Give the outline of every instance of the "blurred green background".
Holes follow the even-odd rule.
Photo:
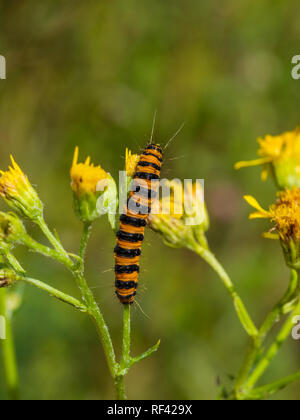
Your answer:
[[[139,152],[149,138],[154,110],[158,110],[156,140],[166,142],[184,120],[186,127],[168,149],[162,175],[172,178],[205,178],[207,204],[211,215],[210,245],[229,272],[256,322],[260,323],[287,286],[288,275],[278,243],[261,239],[261,232],[269,228],[268,222],[248,222],[249,207],[242,200],[243,193],[254,194],[265,207],[274,200],[275,190],[271,181],[261,184],[259,167],[236,172],[232,168],[237,160],[254,158],[256,154],[256,138],[267,133],[276,134],[299,125],[299,83],[291,78],[291,57],[299,53],[300,28],[296,1],[210,0],[125,0],[103,1],[1,0],[0,5],[0,53],[7,58],[7,80],[0,83],[0,167],[7,168],[10,152],[29,176],[46,205],[46,218],[52,228],[56,227],[67,249],[76,253],[79,244],[81,227],[72,210],[69,170],[75,145],[79,145],[82,159],[89,155],[115,176],[124,164],[125,146]],[[138,300],[147,318],[136,305],[133,311],[133,352],[137,354],[162,339],[160,352],[133,368],[126,380],[130,399],[215,399],[217,391],[217,378],[227,382],[227,375],[235,374],[241,365],[247,340],[233,310],[231,301],[217,277],[198,257],[185,250],[172,250],[163,245],[160,237],[148,231],[142,261],[141,286]],[[104,399],[113,397],[112,384],[94,328],[89,319],[33,288],[26,287],[23,305],[14,322],[23,399]],[[114,295],[113,254],[115,239],[106,219],[96,222],[88,251],[87,275],[108,322],[117,350],[121,343],[121,308]],[[18,248],[17,254],[32,277],[38,278],[73,294],[77,293],[70,274],[55,263]],[[300,364],[300,343],[290,339],[263,379],[264,383],[298,371]],[[300,390],[299,383],[278,394],[278,399],[298,399]],[[0,399],[7,398],[1,365],[0,370]],[[27,226],[37,239],[43,240],[38,231]]]

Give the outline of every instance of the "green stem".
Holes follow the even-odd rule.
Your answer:
[[[299,285],[299,281],[297,273],[294,269],[291,272],[291,277],[288,289],[285,294],[283,298],[277,303],[266,319],[259,331],[259,335],[258,337],[261,345],[268,333],[272,328],[276,322],[280,321],[281,318],[289,311],[293,311],[293,305],[290,305],[291,301],[297,297]]]
[[[84,261],[87,247],[88,241],[89,240],[92,228],[92,223],[90,222],[86,222],[88,223],[84,223],[83,229],[83,233],[80,246],[79,256],[81,257],[82,261]]]
[[[36,222],[39,227],[49,241],[60,256],[60,257],[69,268],[72,269],[74,265],[73,261],[72,261],[67,252],[64,248],[60,242],[50,230],[43,218],[44,217],[40,217]]]
[[[252,340],[251,338],[248,348],[244,362],[238,374],[235,383],[234,392],[234,398],[240,399],[240,397],[243,398],[243,386],[256,360],[257,355],[259,351],[259,349],[258,340]]]
[[[23,242],[25,246],[26,246],[33,251],[45,256],[56,260],[66,265],[70,268],[71,268],[70,261],[71,263],[70,257],[66,258],[65,253],[63,254],[59,252],[54,249],[50,248],[39,243],[32,238],[28,235],[26,235]]]
[[[297,373],[267,385],[254,389],[247,395],[247,399],[259,400],[268,398],[270,397],[279,391],[283,389],[288,385],[300,380],[300,372]]]
[[[88,312],[88,308],[81,302],[75,298],[60,291],[52,287],[47,284],[35,279],[29,278],[24,276],[20,276],[19,279],[46,292],[51,296],[56,298],[57,299],[74,307],[82,312]]]
[[[121,368],[127,369],[130,363],[130,359],[131,339],[131,314],[130,305],[123,305],[123,350],[121,364]]]
[[[159,339],[158,342],[152,347],[143,353],[136,357],[131,357],[130,360],[130,366],[131,366],[147,358],[151,355],[157,351],[158,351],[161,342]]]
[[[0,292],[0,314],[5,318],[6,328],[6,339],[4,339],[2,343],[3,353],[4,368],[9,398],[12,400],[19,400],[19,381],[15,349],[12,329],[11,320],[8,314],[6,303],[7,292],[3,288]]]
[[[78,271],[74,273],[77,284],[82,294],[82,296],[89,310],[89,313],[96,325],[104,350],[109,369],[113,379],[115,379],[117,373],[118,367],[112,342],[109,331],[99,307],[96,302],[94,296],[92,292],[88,286],[83,274]]]
[[[295,310],[288,319],[273,343],[265,355],[256,367],[246,383],[246,390],[249,390],[253,388],[264,373],[270,364],[275,357],[282,346],[291,333],[294,326],[294,320],[295,316],[299,315],[300,311],[300,299]]]
[[[103,346],[106,358],[111,375],[115,380],[118,369],[118,365],[116,361],[115,353],[109,331],[102,314],[95,300],[94,296],[87,283],[84,276],[84,267],[82,262],[79,267],[75,265],[61,244],[49,229],[43,218],[38,218],[37,223],[44,234],[63,260],[66,265],[72,270],[81,293],[89,313],[95,324]],[[81,256],[84,257],[87,244],[91,228],[89,224],[84,225],[84,231],[80,249]]]
[[[80,246],[80,256],[82,260],[82,264],[79,270],[75,271],[74,273],[77,284],[81,292],[83,298],[89,310],[89,313],[95,324],[103,347],[109,369],[112,377],[115,382],[117,374],[118,368],[114,349],[108,328],[105,322],[104,318],[91,290],[88,285],[84,276],[84,259],[88,241],[91,231],[92,223],[85,223],[84,226],[82,238]]]
[[[117,400],[121,401],[126,400],[125,388],[124,381],[124,376],[116,376],[114,383],[116,392],[116,396]]]
[[[131,364],[130,352],[131,344],[131,322],[130,305],[123,305],[123,343],[122,356],[120,365],[118,375],[115,382],[116,385],[117,397],[118,400],[123,400],[127,399],[125,392],[124,379],[125,375],[127,374]]]
[[[245,360],[236,380],[235,389],[235,394],[239,399],[239,397],[243,398],[244,392],[243,387],[252,368],[261,354],[261,347],[268,333],[277,321],[279,321],[283,315],[293,310],[295,305],[293,301],[298,292],[299,282],[297,272],[293,269],[291,272],[291,278],[289,286],[283,298],[275,305],[273,309],[267,317],[259,331],[258,335],[255,340],[251,340],[248,349]],[[291,306],[291,299],[293,304]]]
[[[211,266],[218,275],[231,297],[233,301],[235,309],[241,323],[248,335],[254,339],[258,336],[258,331],[235,288],[235,287],[227,273],[211,251],[195,243],[193,250]]]
[[[13,254],[11,253],[9,249],[4,249],[3,251],[3,255],[4,257],[14,270],[18,272],[22,272],[25,273],[25,271]]]

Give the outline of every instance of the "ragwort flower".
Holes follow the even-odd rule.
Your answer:
[[[80,148],[76,147],[73,159],[73,163],[71,169],[71,185],[74,195],[75,211],[80,220],[86,223],[91,223],[103,214],[106,213],[115,211],[117,199],[117,191],[115,183],[111,175],[99,166],[95,166],[93,165],[89,156],[84,163],[78,163],[79,149]],[[109,213],[109,219],[112,224],[113,217],[111,218]],[[103,197],[102,201],[98,200]],[[107,203],[109,200],[109,206]]]
[[[298,128],[293,131],[283,133],[282,135],[274,136],[268,135],[264,138],[259,138],[258,141],[260,147],[258,151],[260,158],[255,160],[238,162],[235,166],[236,170],[245,167],[263,165],[262,178],[264,181],[267,177],[268,173],[272,175],[277,185],[280,189],[300,187],[300,130]]]
[[[277,238],[279,239],[283,249],[287,265],[298,270],[300,267],[300,188],[295,187],[278,193],[278,199],[276,203],[271,205],[268,210],[264,210],[254,198],[250,196],[244,196],[245,200],[253,207],[257,210],[254,213],[250,214],[250,219],[261,218],[269,218],[274,224],[273,230],[275,229],[277,233]],[[269,235],[267,233],[266,237],[275,237],[273,234]]]
[[[11,156],[12,167],[9,167],[8,171],[0,171],[1,176],[0,181],[0,195],[4,198],[8,205],[17,211],[20,215],[28,218],[34,221],[41,217],[43,213],[43,205],[39,198],[37,193],[30,183],[27,176],[22,171],[15,161],[13,157]]]
[[[97,210],[97,200],[104,191],[108,184],[108,178],[109,176],[107,172],[99,166],[95,166],[93,165],[89,156],[84,163],[78,163],[79,149],[77,146],[74,153],[73,162],[71,169],[71,185],[74,195],[75,212],[80,219],[84,222],[91,222],[99,217]],[[103,191],[98,191],[99,183],[101,183],[103,187]]]

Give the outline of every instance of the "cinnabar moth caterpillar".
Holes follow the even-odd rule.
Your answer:
[[[131,304],[134,302],[138,285],[139,268],[139,264],[141,253],[141,248],[144,237],[144,232],[148,216],[151,210],[152,200],[155,199],[158,188],[163,155],[162,148],[156,144],[149,144],[142,153],[136,169],[133,182],[134,190],[130,192],[125,211],[120,217],[120,228],[117,234],[117,245],[114,250],[115,260],[116,294],[121,303],[126,304]],[[135,204],[133,209],[131,203]]]

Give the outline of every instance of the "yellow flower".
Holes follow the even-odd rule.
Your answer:
[[[75,211],[80,220],[84,222],[91,223],[103,214],[108,212],[109,219],[112,224],[113,218],[111,214],[112,212],[107,202],[113,203],[113,208],[116,208],[117,196],[117,191],[113,177],[99,166],[94,166],[89,156],[84,163],[78,163],[79,149],[80,148],[76,147],[73,159],[73,163],[71,169],[71,185],[74,195],[74,199]],[[103,202],[98,199],[101,197]]]
[[[239,162],[235,165],[235,169],[239,169],[245,167],[263,165],[262,179],[265,180],[269,172],[274,175],[277,185],[282,189],[287,188],[291,188],[295,186],[300,187],[300,130],[297,128],[296,130],[283,133],[282,135],[274,136],[268,135],[264,138],[259,138],[258,141],[260,147],[258,151],[259,159],[248,161],[243,161]]]
[[[209,229],[209,219],[204,200],[201,183],[189,183],[183,188],[180,182],[166,182],[165,187],[170,188],[170,193],[162,196],[160,200],[154,204],[153,209],[149,217],[149,224],[152,229],[162,235],[166,244],[175,247],[184,247],[192,248],[194,244],[195,239],[202,245],[206,246],[206,240],[204,234]]]
[[[0,171],[1,176],[0,181],[0,194],[10,206],[19,212],[23,216],[27,217],[32,220],[35,220],[42,216],[43,210],[43,205],[40,200],[37,193],[30,183],[26,175],[22,171],[15,161],[13,157],[11,156],[12,167],[9,167],[8,171]]]
[[[104,181],[103,185],[107,184],[108,174],[105,170],[100,167],[102,166],[94,166],[94,164],[91,164],[91,160],[89,156],[84,163],[78,163],[79,152],[79,148],[77,146],[74,153],[73,162],[71,169],[71,178],[72,182],[71,185],[72,189],[77,196],[88,193],[92,194],[96,194],[97,188],[99,182]]]
[[[267,218],[274,222],[276,231],[277,231],[288,265],[298,269],[300,266],[300,188],[294,187],[294,188],[279,192],[277,202],[271,205],[268,210],[264,210],[259,204],[256,199],[250,196],[244,196],[245,200],[253,207],[257,210],[250,215],[250,219],[261,218]],[[274,238],[274,234],[268,234],[263,236]]]
[[[128,177],[132,178],[135,174],[137,165],[139,161],[140,157],[140,156],[136,154],[132,154],[132,153],[127,147],[126,150],[126,172]]]

